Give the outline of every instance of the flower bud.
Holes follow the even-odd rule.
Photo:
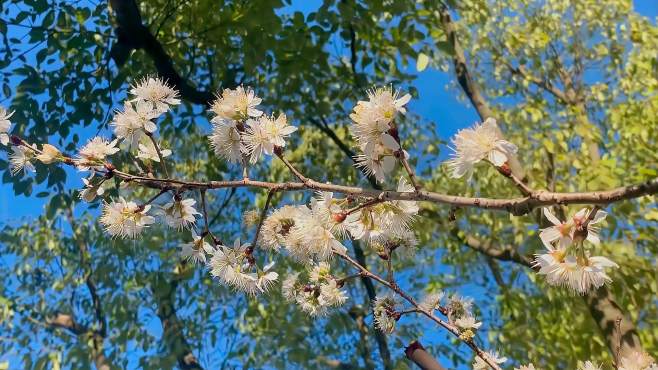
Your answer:
[[[333,220],[338,223],[342,223],[346,219],[347,215],[346,213],[342,212],[338,213],[333,213],[332,216]]]
[[[49,144],[43,144],[42,149],[42,153],[36,156],[36,158],[45,164],[50,164],[59,161],[61,154],[59,150],[55,147]]]

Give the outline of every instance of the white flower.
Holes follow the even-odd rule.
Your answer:
[[[331,278],[330,267],[329,263],[322,261],[312,266],[309,272],[309,280],[314,283],[322,283],[326,281]]]
[[[514,370],[537,370],[533,364],[531,363],[526,365],[522,365],[519,367],[515,367]]]
[[[10,173],[14,176],[23,171],[25,175],[29,172],[35,172],[35,167],[31,161],[34,156],[35,151],[22,145],[18,146],[12,146],[12,152],[9,156],[10,166]]]
[[[325,283],[320,285],[320,296],[319,298],[320,304],[328,306],[341,306],[346,302],[348,298],[345,292],[340,289],[337,284],[336,280],[332,278]]]
[[[45,164],[50,164],[59,160],[61,156],[60,151],[55,147],[49,144],[42,144],[42,150],[41,154],[37,155],[36,158],[40,161]]]
[[[376,327],[381,331],[388,334],[392,334],[395,329],[396,323],[399,317],[399,313],[396,312],[396,308],[397,302],[391,295],[380,297],[376,297],[373,303],[373,314]]]
[[[265,128],[263,121],[269,120],[264,115],[258,120],[251,119],[246,122],[246,130],[243,136],[243,144],[245,149],[245,153],[250,156],[250,163],[256,163],[263,153],[264,153],[272,156],[274,147],[270,140],[269,135]]]
[[[451,323],[453,323],[459,318],[466,316],[472,316],[471,312],[473,304],[473,299],[468,297],[462,297],[456,294],[454,294],[449,297],[447,305],[448,313],[448,317]]]
[[[263,268],[263,270],[257,273],[256,288],[262,293],[266,292],[273,284],[278,278],[278,273],[273,271],[269,271],[274,267],[274,261],[272,261]]]
[[[499,357],[500,355],[496,352],[489,351],[484,354],[490,361],[497,364],[501,364],[507,361],[507,357]],[[488,364],[480,357],[476,356],[472,365],[474,370],[482,370],[490,368]]]
[[[621,358],[620,363],[618,370],[653,370],[658,369],[658,366],[653,358],[646,352],[641,352],[635,351],[627,356]]]
[[[116,146],[118,142],[116,139],[111,142],[101,137],[97,136],[90,140],[84,147],[79,150],[79,158],[77,161],[77,165],[79,169],[84,170],[101,166],[107,156],[114,154],[120,150]]]
[[[314,255],[320,260],[325,260],[332,256],[335,250],[339,252],[343,253],[347,250],[336,238],[332,232],[332,224],[329,217],[323,212],[322,207],[318,205],[315,200],[312,204],[312,209],[305,215],[296,220],[292,233],[301,243],[294,245],[302,248],[300,250],[296,250],[289,248],[293,245],[288,245],[290,253],[299,257]]]
[[[289,125],[285,114],[281,113],[275,120],[274,116],[267,119],[263,122],[265,129],[272,144],[277,147],[285,147],[285,139],[297,130],[298,128],[294,126]]]
[[[4,107],[0,106],[0,143],[3,145],[7,145],[9,142],[9,137],[8,133],[11,127],[11,123],[9,120],[14,112],[8,112]]]
[[[546,275],[546,280],[548,284],[556,286],[564,286],[569,288],[580,294],[586,294],[593,288],[598,288],[612,280],[609,277],[605,272],[605,268],[610,267],[617,268],[618,265],[605,257],[597,256],[592,257],[584,256],[577,257],[568,255],[565,249],[557,249],[547,246],[548,253],[537,255],[533,265],[540,268],[538,273],[542,275]]]
[[[294,272],[289,275],[283,280],[282,285],[282,293],[285,299],[293,302],[295,301],[299,291],[299,277],[300,273]]]
[[[222,246],[213,250],[212,257],[208,264],[212,276],[216,277],[225,284],[234,288],[245,292],[249,294],[256,294],[259,289],[257,285],[258,278],[255,273],[251,272],[251,265],[246,257],[246,252],[249,245],[247,244],[240,245],[240,239],[236,239],[233,248],[229,248]]]
[[[213,125],[212,133],[209,137],[210,143],[216,154],[227,161],[236,163],[242,160],[243,146],[240,134],[237,128],[237,122],[232,120],[220,119],[219,120],[213,119],[212,125]]]
[[[398,99],[399,91],[393,91],[392,87],[372,89],[368,91],[369,101],[359,101],[350,116],[354,124],[350,126],[350,131],[359,144],[362,153],[356,157],[357,166],[363,167],[366,174],[374,176],[379,182],[383,182],[386,174],[392,171],[396,163],[395,155],[401,149],[397,135],[397,130],[391,125],[398,112],[403,114],[407,111],[404,107],[412,97],[408,94]]]
[[[299,273],[294,273],[288,276],[284,281],[282,287],[283,296],[289,301],[297,303],[303,311],[315,316],[324,315],[328,313],[328,308],[343,305],[348,298],[345,292],[341,290],[337,281],[331,276],[328,263],[320,262],[309,269],[310,278],[308,283],[302,283],[299,279]]]
[[[594,244],[600,244],[599,233],[599,228],[593,225],[601,222],[607,217],[607,213],[602,210],[598,210],[590,222],[587,225],[587,235],[586,240]],[[587,208],[583,208],[573,215],[572,219],[574,225],[576,229],[580,228],[586,221],[588,217],[590,212]]]
[[[455,320],[455,325],[461,329],[464,330],[473,329],[477,329],[483,324],[480,322],[476,321],[474,317],[472,316],[464,316]]]
[[[161,162],[157,152],[155,145],[152,141],[148,140],[143,140],[145,141],[138,144],[138,152],[137,157],[142,159],[155,161],[156,162]],[[169,149],[163,149],[160,145],[160,151],[163,158],[170,156],[173,152]]]
[[[549,208],[543,208],[544,216],[554,225],[544,229],[540,233],[540,237],[544,245],[548,246],[557,241],[560,248],[565,248],[572,244],[577,228],[585,222],[590,211],[586,208],[580,210],[565,222],[561,221],[551,212]],[[593,225],[599,223],[605,219],[607,215],[606,211],[598,210],[592,220],[588,223],[587,230],[587,240],[594,244],[599,244],[600,240],[598,234],[598,227]]]
[[[93,173],[89,179],[85,178],[81,179],[85,185],[85,188],[80,192],[79,197],[83,200],[89,203],[94,201],[97,196],[103,195],[105,190],[102,186],[103,182],[98,184],[94,184],[90,181],[93,177]]]
[[[578,370],[599,370],[601,369],[601,365],[597,365],[590,361],[586,361],[585,363],[580,365],[578,368]]]
[[[243,86],[239,86],[235,89],[224,89],[223,93],[214,101],[210,109],[216,116],[213,120],[215,123],[215,119],[236,120],[243,120],[252,117],[256,118],[261,116],[263,112],[255,108],[260,104],[262,99],[256,96],[253,90],[247,86],[247,90]]]
[[[193,241],[189,243],[181,244],[181,256],[186,258],[196,263],[206,263],[206,254],[213,254],[213,249],[210,244],[205,241],[202,237],[198,236],[194,230],[192,230],[192,235]]]
[[[142,232],[143,228],[155,222],[154,217],[147,215],[151,207],[150,205],[142,206],[138,206],[134,201],[127,202],[124,198],[120,197],[118,202],[105,203],[100,221],[104,226],[107,233],[114,237],[131,238],[135,238]]]
[[[170,105],[177,105],[182,102],[178,99],[178,92],[167,84],[163,79],[147,76],[135,83],[131,88],[130,93],[136,96],[132,101],[137,101],[142,100],[152,104],[152,109],[162,113],[166,112],[169,108]]]
[[[279,250],[282,246],[286,245],[286,240],[299,214],[299,207],[286,205],[276,210],[264,220],[259,236],[259,246],[265,249],[275,250]]]
[[[298,129],[296,127],[288,125],[285,114],[280,114],[277,118],[273,117],[262,116],[257,120],[251,119],[247,121],[246,130],[242,138],[245,152],[250,156],[250,163],[256,163],[262,154],[272,155],[275,147],[285,147],[285,140],[283,140]]]
[[[355,165],[364,169],[365,174],[368,176],[374,176],[378,182],[383,182],[388,174],[394,170],[397,160],[391,149],[381,144],[377,143],[370,146],[361,147],[365,154],[358,154],[355,159],[356,163]]]
[[[362,144],[381,141],[384,142],[392,140],[397,142],[388,132],[390,128],[390,124],[395,118],[397,113],[406,113],[405,105],[410,101],[411,95],[407,94],[398,99],[399,91],[393,91],[392,87],[375,88],[368,91],[368,101],[359,101],[354,108],[354,112],[349,117],[356,123],[351,126],[351,130],[356,139]]]
[[[182,200],[175,200],[162,206],[162,213],[168,226],[180,230],[180,229],[189,227],[194,224],[196,220],[195,216],[200,214],[194,207],[196,200],[190,198]]]
[[[438,309],[445,294],[442,292],[436,292],[428,294],[423,298],[419,304],[419,308],[422,310],[431,312]]]
[[[312,316],[322,316],[328,314],[328,306],[322,304],[319,299],[319,295],[317,292],[317,287],[303,287],[301,291],[296,295],[296,301],[300,306],[303,311],[308,313]]]
[[[114,132],[117,137],[127,142],[131,148],[137,146],[147,132],[152,133],[157,130],[157,126],[152,120],[160,116],[161,113],[153,109],[153,105],[148,101],[138,100],[133,108],[133,103],[127,102],[124,103],[124,110],[116,112],[114,119],[111,123],[114,127]]]
[[[383,218],[382,223],[386,225],[386,229],[390,230],[394,233],[401,233],[409,229],[410,224],[418,213],[419,209],[418,203],[415,201],[394,200],[380,204],[381,211],[379,216]],[[404,177],[400,177],[397,189],[398,192],[414,192],[415,190],[413,186],[409,184]]]
[[[459,178],[466,175],[469,180],[472,175],[474,165],[483,160],[487,160],[495,166],[501,166],[506,163],[509,158],[517,152],[517,147],[513,144],[503,139],[500,135],[495,119],[491,118],[487,118],[484,123],[478,124],[473,128],[461,129],[452,140],[454,153],[452,159],[447,162],[449,167],[452,171],[452,178]]]

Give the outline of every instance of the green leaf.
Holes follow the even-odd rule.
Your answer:
[[[429,56],[422,52],[418,54],[418,55],[416,63],[416,68],[418,72],[421,72],[426,69],[429,63]]]

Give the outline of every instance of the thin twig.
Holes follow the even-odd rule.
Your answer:
[[[223,245],[222,241],[213,234],[210,230],[210,224],[208,221],[206,202],[206,200],[205,196],[206,190],[204,189],[200,189],[200,194],[202,210],[202,214],[204,219],[205,230],[204,230],[203,234],[208,235],[211,237],[215,245]]]
[[[142,205],[143,206],[149,205],[162,195],[168,191],[168,189],[161,189],[160,192],[159,192]]]
[[[421,187],[417,180],[414,170],[413,170],[408,162],[407,158],[406,158],[403,153],[400,157],[400,160],[403,166],[409,177],[411,183],[416,191],[420,191]]]
[[[476,354],[479,357],[495,370],[501,370],[500,366],[496,363],[481,349],[471,340],[467,340],[460,338],[460,332],[458,328],[451,324],[439,318],[432,312],[424,309],[416,302],[414,298],[404,291],[396,284],[390,282],[378,275],[373,273],[361,265],[351,257],[345,253],[334,248],[334,253],[355,267],[365,276],[387,287],[404,299],[416,309],[418,313],[427,317],[447,330],[461,341],[469,346]],[[445,307],[440,311],[446,312]]]
[[[268,193],[267,197],[266,202],[262,210],[261,210],[259,222],[256,229],[254,236],[253,242],[249,248],[250,248],[252,252],[258,241],[259,234],[266,216],[273,196],[276,191],[275,189],[271,189]]]
[[[156,150],[160,163],[163,172],[168,179],[169,175],[165,161],[158,144],[152,134],[147,132],[147,135],[153,144]]]

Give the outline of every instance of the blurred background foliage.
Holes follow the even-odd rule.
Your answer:
[[[462,0],[458,1],[376,0],[305,1],[115,0],[108,1],[6,0],[0,6],[0,103],[14,111],[14,130],[31,142],[50,142],[71,152],[97,133],[109,135],[108,124],[133,80],[148,74],[162,75],[180,89],[185,103],[159,125],[159,136],[174,153],[176,177],[191,179],[238,179],[240,172],[209,153],[207,107],[217,90],[242,84],[254,86],[267,111],[284,111],[300,129],[288,150],[290,159],[315,180],[374,186],[352,166],[348,112],[369,86],[389,84],[415,95],[418,72],[430,69],[450,77],[449,89],[475,114],[497,117],[508,139],[517,144],[526,179],[532,187],[560,191],[593,191],[655,179],[658,173],[658,29],[654,22],[635,12],[631,0]],[[405,317],[397,334],[386,337],[373,329],[368,302],[382,289],[357,282],[349,286],[349,304],[323,319],[309,319],[275,292],[253,299],[232,293],[211,280],[205,271],[180,261],[178,247],[191,236],[152,226],[140,241],[110,240],[95,223],[98,205],[78,202],[79,174],[58,167],[38,165],[35,176],[11,177],[5,156],[0,157],[1,180],[16,193],[8,207],[20,207],[25,198],[45,200],[43,215],[24,223],[5,223],[0,236],[0,275],[0,368],[105,368],[410,368],[401,349],[417,338],[448,368],[467,368],[473,354],[428,322]],[[583,298],[547,286],[526,264],[542,247],[536,232],[545,225],[538,209],[525,216],[423,204],[416,229],[422,245],[416,256],[395,260],[400,282],[417,296],[437,288],[474,297],[485,326],[478,341],[510,357],[509,365],[531,361],[544,368],[574,368],[579,360],[591,359],[610,364],[615,340],[609,324],[622,312],[625,335],[651,354],[658,354],[657,210],[655,195],[611,205],[599,252],[620,263],[609,288]],[[412,111],[399,126],[426,189],[456,194],[501,197],[517,196],[514,189],[494,171],[481,168],[472,184],[450,179],[440,164],[446,155],[438,124]],[[224,190],[207,194],[213,231],[224,239],[253,234],[240,215],[264,206],[265,193]],[[254,170],[253,178],[281,181],[291,177],[275,160]],[[366,246],[350,246],[375,271],[384,268],[381,260]],[[276,204],[302,202],[312,194],[277,196]],[[153,194],[141,189],[126,189],[132,199],[147,199]],[[277,272],[300,268],[279,257]],[[131,166],[128,157],[114,159],[118,168]],[[113,185],[106,194],[116,197],[119,187]]]

